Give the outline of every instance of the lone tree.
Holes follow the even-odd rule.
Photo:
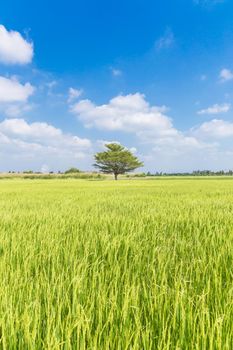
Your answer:
[[[117,143],[111,143],[104,146],[108,149],[104,152],[100,152],[95,155],[95,162],[94,166],[99,169],[104,173],[113,173],[116,181],[119,174],[123,174],[134,170],[138,168],[143,166],[143,163],[138,160],[136,156],[135,156],[127,149],[121,145]]]

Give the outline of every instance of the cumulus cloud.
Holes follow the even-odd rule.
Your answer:
[[[34,93],[35,89],[29,82],[22,84],[16,79],[14,78],[6,78],[2,76],[0,76],[0,103],[19,102],[24,102]]]
[[[28,123],[23,119],[19,119],[5,119],[0,124],[0,139],[1,159],[5,157],[5,164],[8,164],[11,159],[12,165],[20,167],[19,160],[23,159],[31,165],[34,164],[38,165],[41,161],[41,164],[51,164],[51,168],[56,169],[58,164],[70,166],[80,159],[87,157],[92,145],[90,140],[73,135],[64,133],[61,129],[57,128],[49,124],[40,122]]]
[[[15,77],[10,78],[6,78],[0,75],[0,112],[2,112],[6,115],[10,117],[17,117],[29,111],[33,108],[32,104],[28,102],[29,97],[34,93],[35,89],[32,85],[28,82],[24,84],[20,83]]]
[[[212,106],[205,109],[200,110],[197,112],[199,115],[210,114],[218,114],[225,113],[229,111],[231,107],[231,104],[227,103],[223,103],[225,104],[215,104]]]
[[[20,33],[16,31],[9,31],[2,25],[0,25],[0,62],[6,64],[26,64],[31,62],[33,55],[33,44],[24,39]]]
[[[164,107],[150,106],[146,100],[144,95],[139,93],[134,94],[120,95],[111,99],[108,104],[105,104],[97,106],[89,100],[82,100],[78,102],[71,107],[71,111],[76,114],[78,118],[82,121],[87,128],[94,127],[107,130],[119,130],[129,132],[139,132],[143,129],[161,131],[173,128],[172,127],[171,120],[162,113],[167,109]]]
[[[221,70],[219,76],[219,78],[221,82],[225,82],[229,81],[233,79],[233,72],[230,70],[225,68]]]
[[[23,119],[6,119],[0,123],[0,131],[5,135],[13,137],[18,137],[22,140],[26,141],[32,139],[37,142],[41,145],[43,144],[47,146],[68,146],[74,148],[78,147],[84,149],[89,147],[92,145],[88,139],[83,139],[78,137],[63,133],[62,130],[51,125],[43,122],[36,122],[29,124]]]
[[[213,120],[206,122],[202,124],[198,127],[192,129],[192,132],[196,137],[208,139],[213,138],[219,139],[228,138],[233,136],[233,123],[228,121],[226,121],[219,119],[213,119]]]
[[[146,100],[144,95],[139,93],[122,95],[115,97],[109,101],[109,103],[97,106],[89,100],[83,100],[73,105],[71,109],[84,124],[84,126],[88,128],[93,127],[103,130],[128,132],[134,134],[140,139],[141,143],[147,144],[147,143],[155,145],[161,148],[173,148],[186,151],[191,148],[202,149],[208,146],[203,142],[199,141],[194,135],[189,135],[176,129],[173,125],[172,120],[165,114],[168,109],[164,106],[151,106]]]

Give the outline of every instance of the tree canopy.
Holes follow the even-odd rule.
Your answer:
[[[134,170],[138,168],[143,166],[143,163],[127,149],[123,146],[117,143],[112,143],[104,145],[107,149],[106,151],[97,153],[94,157],[95,157],[95,162],[94,166],[104,173],[113,173],[116,181],[119,174],[123,174]]]
[[[65,171],[65,174],[80,173],[80,170],[74,167],[71,168]]]

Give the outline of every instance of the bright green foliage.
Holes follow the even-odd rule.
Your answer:
[[[117,183],[109,181],[65,180],[0,180],[0,349],[9,350],[61,350],[176,350],[232,350],[233,343],[233,180],[160,179],[156,180],[127,180]]]
[[[110,144],[106,144],[107,151],[98,153],[95,155],[95,159],[96,163],[93,165],[106,174],[113,173],[115,177],[116,181],[119,174],[124,174],[132,171],[138,168],[143,166],[143,163],[138,160],[132,153],[121,145],[116,143],[112,143]]]

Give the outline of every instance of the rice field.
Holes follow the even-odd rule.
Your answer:
[[[0,180],[0,349],[28,349],[133,350],[233,349],[233,179],[165,179],[151,180],[96,181],[78,180]]]

